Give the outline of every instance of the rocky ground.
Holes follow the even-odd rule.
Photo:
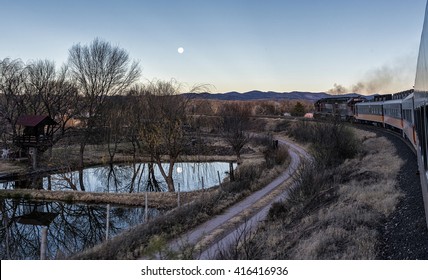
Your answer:
[[[377,132],[388,138],[396,147],[398,154],[405,162],[397,177],[400,189],[404,195],[401,199],[396,209],[387,219],[384,224],[380,225],[380,232],[378,252],[378,259],[389,260],[403,260],[428,259],[428,230],[425,218],[424,208],[420,180],[417,174],[417,161],[416,156],[409,146],[396,136],[387,133]]]

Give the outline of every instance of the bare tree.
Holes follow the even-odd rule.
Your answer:
[[[13,60],[9,58],[6,58],[0,61],[0,117],[6,121],[14,137],[16,134],[16,123],[18,116],[25,112],[26,110],[24,103],[24,84],[25,80],[24,65],[20,59]]]
[[[84,154],[85,148],[91,136],[93,136],[99,120],[101,110],[107,96],[111,96],[125,92],[139,77],[140,73],[139,65],[136,61],[131,63],[128,53],[123,49],[113,46],[109,43],[96,38],[90,45],[83,46],[79,44],[74,45],[69,51],[69,65],[72,76],[78,87],[79,91],[83,96],[84,106],[80,117],[83,122],[85,127],[80,144],[80,168],[83,169],[84,165]],[[80,176],[80,185],[83,190],[83,176]]]
[[[12,60],[7,58],[0,61],[0,118],[3,125],[1,131],[3,139],[10,139],[15,137],[17,133],[17,127],[16,123],[19,116],[28,114],[39,115],[47,115],[56,121],[59,125],[49,132],[53,134],[52,144],[55,143],[64,136],[67,129],[67,124],[77,110],[77,90],[69,80],[67,74],[67,68],[63,67],[57,72],[54,62],[47,60],[40,60],[31,62],[26,65],[19,60]],[[39,153],[52,146],[39,146]]]
[[[122,96],[115,96],[107,100],[102,112],[103,120],[102,118],[103,128],[103,139],[107,145],[107,149],[110,157],[109,164],[112,165],[114,161],[114,158],[117,152],[119,144],[126,140],[126,137],[128,133],[129,126],[128,124],[132,122],[129,113],[127,109],[131,102],[128,97]]]
[[[127,108],[127,113],[128,119],[132,120],[127,123],[128,128],[127,131],[127,139],[132,145],[133,149],[132,153],[133,157],[133,163],[136,164],[136,157],[137,151],[141,151],[140,133],[142,126],[142,121],[146,113],[142,110],[140,102],[142,97],[145,93],[143,86],[139,85],[135,85],[129,90],[128,94],[129,102]]]
[[[223,120],[222,124],[223,134],[226,140],[232,148],[232,149],[236,153],[238,165],[241,161],[241,151],[244,146],[250,141],[250,135],[247,131],[249,127],[249,123],[251,112],[250,108],[242,104],[236,103],[231,103],[227,104],[224,104],[220,113]]]
[[[152,161],[156,163],[160,171],[168,186],[168,191],[173,192],[175,191],[173,179],[173,170],[179,156],[182,152],[187,141],[185,136],[186,114],[186,108],[188,104],[188,99],[182,95],[177,95],[180,91],[180,85],[174,81],[167,82],[161,81],[155,81],[146,86],[142,98],[142,109],[146,114],[143,120],[141,130],[141,140],[143,145],[143,149],[150,154]],[[165,160],[169,163],[167,171],[162,164]]]
[[[45,114],[52,118],[59,124],[55,129],[54,133],[55,137],[54,142],[56,142],[64,136],[67,129],[68,122],[75,117],[79,110],[78,101],[79,101],[77,89],[70,80],[68,76],[68,69],[65,65],[57,72],[54,61],[45,60],[38,60],[30,63],[26,67],[26,93],[28,97],[28,102],[27,107],[29,112],[35,115]]]
[[[53,61],[45,60],[39,60],[34,62],[33,62],[26,66],[27,77],[26,88],[26,94],[32,97],[28,105],[30,113],[34,115],[38,115],[42,113],[46,113],[52,116],[52,114],[50,114],[51,100],[56,77],[55,63]]]

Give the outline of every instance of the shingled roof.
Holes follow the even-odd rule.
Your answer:
[[[41,125],[57,125],[58,123],[48,116],[30,115],[26,115],[18,117],[17,122],[18,125],[20,125],[28,127],[35,127]]]

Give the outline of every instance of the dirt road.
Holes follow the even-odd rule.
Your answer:
[[[271,205],[276,201],[283,199],[287,196],[287,191],[293,183],[292,176],[296,171],[303,159],[310,159],[310,155],[303,149],[290,141],[283,139],[278,139],[280,144],[288,147],[291,158],[291,162],[288,168],[276,179],[262,189],[254,193],[242,201],[231,207],[222,214],[215,217],[196,228],[169,243],[169,250],[178,251],[183,247],[187,245],[191,245],[195,246],[194,255],[194,259],[215,259],[219,249],[224,248],[236,240],[236,236],[240,234],[243,230],[250,230],[256,227],[258,222],[265,218]]]

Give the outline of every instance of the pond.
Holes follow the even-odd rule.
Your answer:
[[[145,222],[145,207],[124,207],[105,205],[70,204],[59,202],[34,201],[5,199],[0,201],[0,216],[2,224],[0,231],[0,259],[11,259],[15,260],[26,259],[40,259],[42,247],[47,259],[62,259],[75,253],[94,246],[106,240],[107,233],[110,238],[124,230]],[[120,164],[109,166],[94,167],[83,170],[83,178],[86,191],[97,192],[130,193],[156,190],[149,183],[158,182],[160,191],[166,191],[166,184],[157,167],[153,164],[153,171],[149,173],[150,167],[146,162],[133,165]],[[206,162],[202,163],[177,163],[174,168],[173,174],[176,190],[180,183],[180,191],[190,191],[216,186],[228,176],[229,168],[229,162]],[[55,190],[62,190],[79,189],[79,172],[73,171],[19,181],[0,183],[1,187],[5,189],[20,187],[41,188]],[[148,209],[147,215],[149,219],[162,214],[162,210],[154,209]]]
[[[69,204],[57,202],[38,202],[7,199],[9,200],[0,200],[0,212],[2,225],[0,231],[0,260],[40,259],[42,247],[46,248],[46,259],[62,259],[72,254],[94,246],[105,240],[108,232],[109,238],[116,235],[126,229],[144,222],[145,208],[135,208],[98,205]],[[157,209],[149,209],[148,214],[149,219],[161,214]],[[47,246],[41,246],[43,242]]]
[[[120,164],[87,168],[83,170],[84,191],[97,192],[130,193],[136,192],[151,191],[167,191],[167,186],[156,164],[152,165],[145,163],[139,163],[134,165]],[[180,190],[185,192],[210,188],[217,185],[225,179],[228,175],[230,162],[181,162],[174,165],[173,175],[175,190],[180,184]],[[54,190],[81,190],[78,171],[72,171],[63,173],[53,174],[40,178],[33,178],[28,180],[4,183],[0,183],[4,189],[20,187],[40,188]],[[166,164],[162,167],[168,172],[168,165]],[[234,169],[237,164],[233,164]]]

